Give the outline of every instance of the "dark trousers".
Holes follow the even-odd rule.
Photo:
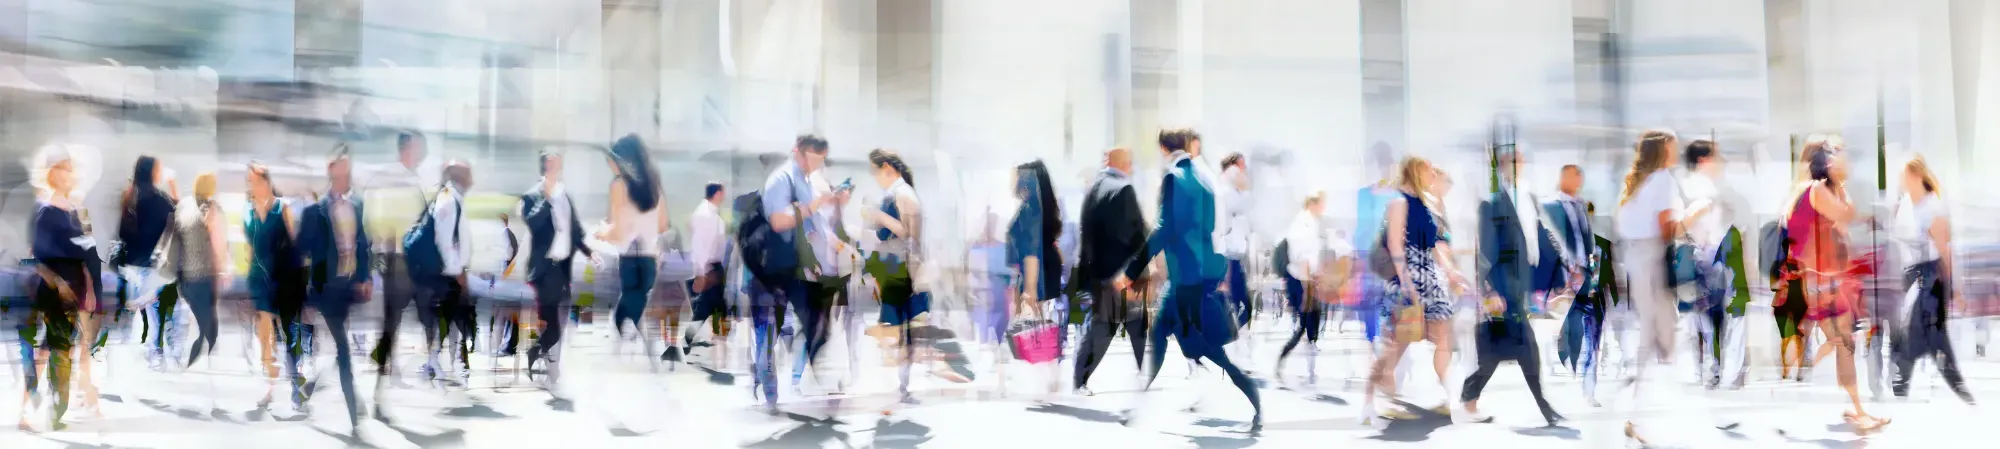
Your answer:
[[[1145,369],[1144,359],[1148,326],[1144,311],[1133,312],[1128,304],[1123,292],[1111,287],[1110,283],[1099,281],[1094,287],[1092,309],[1076,364],[1073,381],[1076,388],[1083,388],[1099,364],[1105,359],[1109,348],[1119,331],[1123,331],[1132,348],[1135,365],[1140,371]]]
[[[555,350],[563,335],[566,320],[564,315],[565,305],[572,300],[571,273],[568,262],[557,263],[561,268],[549,270],[532,282],[535,293],[536,314],[544,327],[529,351],[530,363],[551,353]]]
[[[619,258],[621,287],[621,293],[614,310],[613,323],[622,336],[624,329],[624,324],[630,321],[634,330],[643,335],[643,323],[641,319],[650,298],[650,293],[657,280],[658,263],[656,258],[643,256],[625,255]]]
[[[1974,400],[1967,388],[1951,345],[1945,322],[1948,312],[1949,281],[1940,276],[1938,264],[1934,261],[1913,265],[1906,273],[1906,288],[1917,288],[1919,293],[1906,318],[1908,324],[1892,338],[1892,352],[1896,371],[1892,383],[1893,394],[1899,397],[1907,396],[1916,360],[1926,357],[1934,358],[1947,384],[1959,397],[1970,404]]]
[[[1513,356],[1520,368],[1531,393],[1545,418],[1552,419],[1558,415],[1543,396],[1539,365],[1539,350],[1536,340],[1531,333],[1521,341],[1522,346],[1506,352]],[[1509,358],[1500,355],[1500,351],[1480,350],[1478,357],[1478,369],[1466,378],[1461,396],[1462,401],[1469,402],[1478,400],[1487,384],[1500,364]],[[1491,333],[1487,326],[1506,326],[1506,323],[1489,321],[1481,324],[1481,328],[1476,334]],[[1520,329],[1527,329],[1526,325],[1521,325]],[[1487,344],[1483,339],[1479,344]]]
[[[328,328],[334,346],[337,375],[343,397],[346,403],[351,424],[357,422],[360,415],[360,404],[354,383],[353,364],[348,333],[348,318],[357,293],[354,283],[342,280],[327,283],[312,303],[319,313]]]
[[[382,334],[370,356],[378,367],[379,375],[386,376],[394,372],[394,349],[397,342],[397,335],[406,309],[414,306],[418,315],[418,323],[422,326],[427,347],[438,340],[438,321],[436,317],[436,303],[424,296],[416,281],[409,272],[401,255],[389,254],[383,256],[385,264],[382,274],[382,304],[384,308],[384,318]]]
[[[830,330],[829,318],[834,305],[841,300],[845,285],[845,278],[822,278],[812,281],[799,281],[797,290],[786,296],[793,312],[799,319],[799,336],[803,339],[797,365],[794,365],[793,376],[795,382],[802,378],[805,370],[815,362],[818,354],[829,340]]]
[[[215,287],[215,281],[211,279],[194,280],[184,279],[179,282],[181,296],[189,306],[197,329],[195,340],[185,361],[190,367],[199,357],[212,351],[219,333]]]
[[[1256,410],[1257,418],[1261,422],[1261,400],[1254,382],[1230,361],[1220,345],[1214,344],[1202,334],[1202,329],[1224,329],[1234,323],[1200,323],[1201,301],[1206,301],[1206,295],[1216,290],[1216,284],[1212,282],[1195,285],[1174,285],[1163,301],[1154,324],[1149,333],[1150,350],[1145,385],[1149,389],[1152,382],[1156,379],[1164,359],[1168,335],[1175,336],[1184,354],[1197,360],[1206,359],[1222,370],[1243,393]]]
[[[1320,336],[1324,313],[1324,307],[1307,297],[1303,283],[1289,275],[1284,275],[1286,292],[1294,313],[1297,314],[1299,322],[1298,327],[1281,350],[1279,359],[1282,360],[1289,355],[1302,340],[1316,344]]]
[[[451,330],[456,330],[459,344],[458,359],[461,369],[470,370],[469,357],[474,347],[474,341],[477,335],[476,316],[476,306],[457,276],[438,276],[428,283],[426,296],[431,298],[429,302],[436,305],[437,328],[436,339],[431,342],[433,348],[444,349],[451,340]]]
[[[1250,300],[1250,293],[1248,288],[1246,271],[1241,261],[1230,258],[1226,264],[1229,290],[1227,297],[1235,307],[1237,322],[1239,326],[1248,324],[1252,316],[1253,306]]]

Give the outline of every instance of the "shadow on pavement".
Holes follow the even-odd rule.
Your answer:
[[[1058,404],[1042,404],[1026,408],[1031,412],[1051,414],[1070,417],[1094,423],[1116,424],[1122,422],[1122,417],[1116,413]]]
[[[930,427],[907,420],[893,422],[886,419],[879,419],[874,430],[874,438],[871,444],[871,448],[894,449],[914,449],[933,439]]]
[[[784,431],[763,440],[744,445],[744,447],[761,448],[782,448],[823,447],[825,442],[834,441],[839,442],[842,446],[853,447],[848,442],[849,434],[835,429],[842,422],[832,419],[811,417],[794,413],[783,413],[784,417],[800,423],[800,425]]]

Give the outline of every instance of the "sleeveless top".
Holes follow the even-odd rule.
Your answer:
[[[613,236],[614,241],[610,242],[613,246],[620,248],[620,255],[644,257],[657,257],[661,252],[659,236],[666,231],[660,225],[661,215],[665,209],[665,197],[657,199],[654,209],[646,211],[638,211],[635,204],[630,208],[619,208],[614,206],[611,212],[614,225],[620,230],[622,235]],[[622,178],[613,181],[619,185],[627,185]]]
[[[1799,261],[1801,269],[1808,271],[1827,272],[1839,271],[1843,269],[1846,261],[1844,255],[1845,245],[1840,240],[1830,219],[1820,214],[1811,202],[1812,194],[1810,187],[1806,192],[1800,195],[1787,222],[1786,229],[1793,242],[1790,252],[1791,256]]]
[[[176,278],[182,280],[206,280],[215,276],[219,271],[216,265],[217,258],[213,251],[210,229],[204,219],[211,206],[198,205],[191,199],[182,201],[181,210],[177,212],[173,225],[169,253],[165,255],[161,269],[172,271]]]
[[[897,236],[889,229],[878,226],[875,232],[880,243],[875,251],[898,256],[908,256],[920,248],[918,233],[921,223],[913,221],[905,221],[907,236],[901,237]],[[913,203],[917,202],[915,192],[906,182],[899,180],[891,186],[882,201],[881,210],[890,217],[903,221],[903,215],[897,206],[897,198],[907,198]]]
[[[274,199],[270,209],[260,217],[256,216],[254,202],[245,211],[251,216],[245,220],[245,235],[251,250],[251,262],[249,270],[250,288],[253,294],[271,294],[278,275],[285,274],[298,263],[295,252],[291,250],[285,214],[286,202],[281,199]]]

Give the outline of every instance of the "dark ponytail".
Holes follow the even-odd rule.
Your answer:
[[[904,161],[898,154],[893,151],[885,149],[874,149],[869,152],[868,158],[872,165],[879,167],[882,166],[889,166],[897,172],[904,182],[914,186],[914,180],[910,170]]]

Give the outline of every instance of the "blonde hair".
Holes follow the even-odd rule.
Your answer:
[[[1621,206],[1628,202],[1637,192],[1649,175],[1667,167],[1670,163],[1668,155],[1677,138],[1671,131],[1656,129],[1644,132],[1635,148],[1636,157],[1632,167],[1625,176],[1619,202]]]
[[[1928,167],[1928,165],[1922,155],[1917,155],[1905,163],[1905,171],[1907,175],[1913,175],[1918,177],[1926,191],[1942,199],[1941,186],[1935,175]]]
[[[1399,163],[1394,183],[1398,188],[1422,201],[1426,207],[1434,211],[1440,209],[1435,205],[1437,200],[1428,193],[1433,184],[1424,178],[1423,174],[1438,174],[1439,170],[1431,162],[1424,158],[1415,156],[1407,156]]]
[[[213,201],[213,197],[216,193],[217,185],[216,175],[212,172],[203,172],[194,178],[193,197],[198,204],[207,204]]]
[[[1315,191],[1310,193],[1304,198],[1303,207],[1309,208],[1317,204],[1323,203],[1326,195],[1325,191]]]

